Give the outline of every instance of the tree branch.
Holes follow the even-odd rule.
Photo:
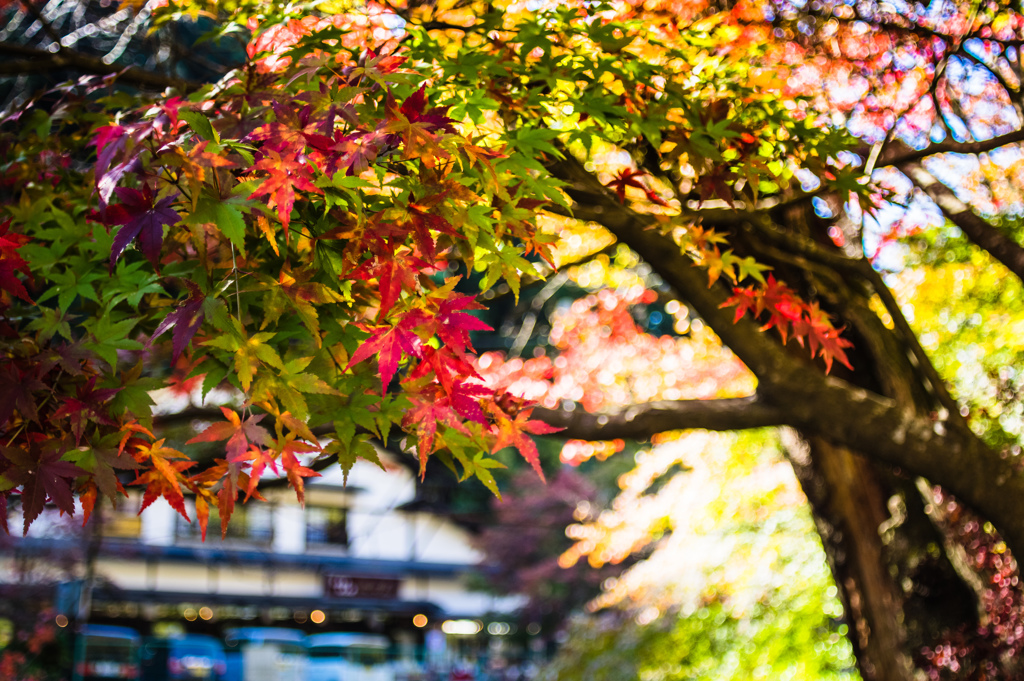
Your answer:
[[[947,218],[963,231],[971,241],[988,252],[996,259],[1004,265],[1020,279],[1024,281],[1024,248],[976,214],[972,209],[957,198],[954,192],[939,181],[918,164],[909,164],[901,168],[917,187],[924,191],[939,207]]]
[[[718,431],[727,431],[789,424],[785,410],[768,403],[755,395],[750,397],[701,400],[661,401],[636,405],[601,413],[591,413],[578,409],[572,411],[535,408],[532,415],[553,426],[563,428],[559,436],[591,440],[620,438],[627,439],[646,439],[659,432],[694,428]]]
[[[119,82],[147,89],[163,89],[169,87],[176,88],[184,92],[192,91],[200,88],[203,84],[172,77],[137,68],[105,63],[99,58],[68,50],[64,50],[54,53],[23,46],[0,42],[0,54],[15,55],[26,57],[22,59],[0,61],[0,76],[18,76],[33,73],[43,73],[66,69],[91,74],[103,75],[116,74]]]
[[[876,164],[876,168],[884,167],[901,166],[918,162],[930,156],[943,153],[977,154],[993,150],[1012,143],[1024,142],[1024,128],[986,140],[970,142],[957,142],[953,140],[949,140],[929,145],[923,149],[917,150],[897,140],[882,153]],[[868,150],[862,149],[857,152],[866,157]]]
[[[654,228],[653,219],[636,212],[619,202],[616,196],[600,184],[574,157],[567,155],[564,159],[548,162],[547,166],[551,174],[570,185],[564,189],[579,204],[573,210],[578,218],[597,221],[612,232],[618,240],[631,248],[689,303],[722,340],[767,387],[784,383],[808,372],[818,372],[813,366],[791,355],[773,338],[762,332],[752,319],[745,318],[733,323],[734,312],[721,308],[728,297],[728,291],[720,284],[709,287],[707,273],[696,266],[671,237]]]
[[[733,324],[733,312],[720,308],[727,295],[722,285],[707,287],[707,275],[689,260],[674,241],[654,226],[653,220],[623,205],[570,155],[546,165],[555,177],[568,183],[568,195],[588,202],[574,211],[606,226],[621,242],[629,246],[681,295],[759,379],[758,400],[784,414],[779,420],[810,434],[939,484],[992,520],[1014,552],[1024,555],[1024,526],[1018,521],[1024,514],[1024,476],[1016,468],[1016,462],[987,447],[956,415],[934,418],[907,405],[821,373],[815,366],[792,355],[775,339],[760,331],[754,321],[746,317]],[[682,428],[684,420],[665,405],[657,405],[643,416],[651,427]],[[580,416],[567,433],[611,435],[612,429],[596,429],[602,415]],[[705,413],[705,420],[690,419],[693,427],[709,427],[726,422],[724,416],[715,422]],[[627,425],[624,413],[620,433],[639,431],[638,424]],[[690,404],[686,409],[709,409],[710,405]],[[642,416],[636,412],[633,422]]]

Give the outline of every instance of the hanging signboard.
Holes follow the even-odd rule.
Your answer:
[[[325,596],[337,598],[360,598],[393,600],[398,598],[400,579],[334,574],[326,574],[324,578]]]

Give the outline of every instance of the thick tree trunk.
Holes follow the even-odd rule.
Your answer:
[[[963,583],[942,550],[941,537],[926,516],[916,487],[850,451],[813,437],[804,439],[788,429],[782,437],[789,457],[808,499],[846,612],[849,634],[864,681],[909,681],[920,676],[914,665],[921,647],[934,644],[943,633],[965,623],[977,622],[977,603],[974,592]]]
[[[792,435],[786,443],[787,452],[812,507],[815,519],[845,609],[849,635],[864,681],[910,681],[913,677],[911,657],[906,650],[907,637],[902,609],[902,595],[887,566],[886,553],[879,530],[890,518],[887,507],[887,492],[868,463],[848,451],[814,439],[803,441]]]
[[[935,644],[944,632],[966,622],[976,622],[976,602],[943,550],[943,536],[926,514],[917,486],[885,466],[866,459],[849,449],[814,435],[805,438],[806,447],[789,446],[791,459],[812,508],[849,619],[850,635],[864,679],[872,681],[907,681],[924,676],[914,668],[922,647]],[[844,322],[855,339],[854,371],[846,377],[849,382],[898,401],[908,413],[926,415],[939,409],[957,410],[952,404],[898,309],[892,309],[893,329],[883,324],[870,305],[872,295],[888,295],[880,279],[849,279],[832,272],[794,269],[785,259],[776,264],[804,295],[815,294]],[[779,215],[787,231],[809,240],[824,231],[808,204],[795,204]],[[745,240],[756,251],[758,242]]]

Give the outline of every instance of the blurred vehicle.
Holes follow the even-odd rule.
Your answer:
[[[204,635],[191,634],[167,638],[147,638],[142,644],[142,681],[224,681],[227,673],[226,659],[223,646],[216,638]]]
[[[307,649],[306,636],[300,631],[282,628],[262,627],[246,627],[226,630],[225,635],[225,648],[227,667],[225,681],[307,681]]]
[[[140,654],[141,636],[135,631],[127,627],[103,625],[85,625],[79,631],[76,637],[72,681],[140,681]]]
[[[450,681],[473,681],[476,679],[476,675],[471,667],[467,665],[458,665],[450,671]]]
[[[396,681],[396,665],[390,663],[388,657],[390,642],[386,637],[380,635],[353,633],[325,633],[310,635],[307,640],[309,647],[309,681]]]

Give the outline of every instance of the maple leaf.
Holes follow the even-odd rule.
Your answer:
[[[614,188],[619,199],[624,204],[626,200],[625,191],[628,186],[642,190],[650,201],[659,205],[665,206],[669,205],[665,201],[652,190],[643,183],[636,179],[637,178],[648,174],[645,170],[621,169],[618,174],[604,186]]]
[[[71,343],[63,343],[51,348],[46,361],[40,367],[39,375],[44,376],[55,365],[70,376],[84,376],[83,366],[87,366],[95,359],[96,355],[86,348],[82,340]]]
[[[105,222],[110,225],[122,225],[113,240],[109,264],[111,271],[120,255],[131,241],[137,239],[140,250],[154,267],[158,267],[160,251],[162,246],[164,226],[176,224],[180,219],[180,215],[170,207],[178,195],[177,191],[154,204],[152,187],[146,183],[141,191],[129,188],[117,188],[115,192],[122,203],[107,207]]]
[[[248,484],[246,488],[246,501],[254,495],[258,494],[257,491],[258,484],[265,470],[269,467],[275,475],[280,475],[276,453],[269,449],[262,449],[255,447],[251,447],[246,458],[252,462],[249,474]]]
[[[328,168],[334,171],[345,169],[346,176],[359,175],[367,170],[370,166],[388,146],[391,136],[384,131],[376,130],[371,132],[359,131],[344,135],[339,131],[335,133],[335,140],[330,149],[331,153],[328,157]]]
[[[201,535],[201,541],[205,542],[209,518],[209,503],[207,500],[205,490],[204,493],[197,494],[195,500],[195,508],[197,521],[200,527]]]
[[[189,290],[189,297],[178,309],[168,314],[155,330],[149,342],[150,348],[154,340],[168,330],[173,328],[172,341],[173,352],[172,357],[172,363],[176,363],[181,353],[201,326],[204,319],[203,304],[206,298],[196,284],[189,280],[182,281]]]
[[[116,500],[118,492],[126,496],[122,485],[116,476],[115,469],[124,470],[139,470],[142,466],[126,452],[98,447],[81,453],[79,457],[75,459],[75,463],[85,469],[92,477],[91,483],[105,496],[112,501]]]
[[[250,141],[264,142],[264,148],[271,151],[295,154],[301,153],[308,144],[320,150],[328,150],[334,141],[317,131],[321,122],[315,119],[311,121],[312,107],[308,105],[296,112],[276,100],[272,105],[277,121],[266,124],[255,129],[249,136]]]
[[[482,397],[493,396],[493,391],[487,389],[482,383],[469,357],[446,346],[436,349],[428,345],[424,349],[422,360],[408,373],[408,379],[403,383],[408,391],[412,391],[416,382],[432,374],[443,390],[444,395],[456,412],[466,419],[483,424],[487,421],[478,401]]]
[[[261,361],[279,369],[283,369],[284,365],[273,346],[266,343],[277,334],[273,332],[263,332],[248,336],[245,329],[237,319],[231,319],[234,326],[234,333],[216,337],[200,344],[206,346],[211,346],[234,353],[234,364],[237,376],[243,390],[249,392],[255,369]]]
[[[285,470],[289,484],[295,491],[299,502],[304,505],[304,477],[320,477],[320,474],[307,467],[303,466],[297,457],[296,452],[302,453],[315,451],[319,451],[319,447],[315,447],[306,443],[295,440],[288,440],[281,452],[281,462]]]
[[[230,519],[233,514],[236,500],[238,495],[238,488],[237,483],[241,474],[238,464],[228,463],[228,473],[224,478],[222,485],[216,496],[221,525],[222,539],[226,537]]]
[[[30,240],[27,236],[10,232],[11,219],[0,224],[0,289],[20,298],[29,304],[33,302],[23,284],[14,274],[19,271],[28,277],[32,276],[27,262],[18,255],[17,250]]]
[[[36,401],[33,391],[43,391],[48,388],[35,374],[30,368],[19,368],[18,362],[6,361],[0,364],[0,427],[9,422],[16,408],[23,419],[39,422]]]
[[[98,499],[98,490],[97,486],[94,482],[89,481],[80,489],[79,496],[79,500],[82,506],[83,512],[83,528],[87,523],[92,514],[95,504]]]
[[[735,287],[732,295],[718,307],[723,308],[735,306],[736,310],[733,323],[738,322],[747,312],[751,312],[755,318],[759,315],[762,309],[763,301],[763,296],[758,294],[752,287]]]
[[[497,403],[489,403],[488,407],[495,419],[495,423],[491,426],[491,433],[496,437],[492,448],[492,454],[508,446],[514,446],[532,467],[541,479],[546,480],[539,460],[539,453],[534,442],[526,433],[541,435],[558,432],[564,429],[551,426],[541,421],[528,419],[532,408],[514,410],[516,415],[512,416]]]
[[[364,57],[360,60],[361,66],[346,67],[341,73],[347,77],[348,84],[357,84],[363,75],[381,85],[385,85],[386,81],[383,76],[397,71],[408,58],[395,55],[378,55],[373,49],[368,49]]]
[[[166,386],[172,395],[180,397],[186,397],[192,394],[196,388],[201,386],[206,374],[202,373],[192,375],[198,366],[203,362],[203,358],[193,360],[185,355],[179,358],[174,364],[171,375],[166,380]]]
[[[76,446],[80,444],[85,427],[90,422],[101,423],[105,425],[116,425],[102,405],[123,389],[119,388],[95,389],[96,375],[90,377],[86,384],[77,386],[75,397],[63,397],[61,406],[53,415],[54,420],[70,416],[72,431],[75,436]]]
[[[469,332],[474,331],[494,331],[491,327],[477,317],[464,311],[486,309],[473,296],[457,295],[441,301],[438,306],[438,312],[434,317],[432,330],[446,347],[452,348],[456,352],[472,351]]]
[[[157,499],[162,497],[189,522],[180,483],[184,479],[183,472],[197,463],[179,451],[164,446],[165,440],[161,439],[150,445],[143,445],[138,448],[137,460],[147,460],[154,466],[137,477],[132,485],[145,485],[140,513]]]
[[[426,96],[425,85],[422,85],[418,90],[403,101],[399,111],[410,123],[423,122],[435,129],[440,129],[450,133],[455,133],[454,121],[446,116],[447,107],[437,107],[430,109],[426,109]]]
[[[434,259],[436,255],[436,244],[430,230],[456,237],[461,236],[444,217],[430,213],[428,207],[414,203],[409,203],[407,220],[402,224],[410,226],[421,255],[430,260]]]
[[[430,266],[424,261],[413,255],[410,249],[406,247],[395,248],[384,245],[382,239],[373,250],[378,251],[374,256],[363,263],[350,275],[355,279],[378,279],[380,302],[377,318],[382,319],[389,312],[404,290],[413,291],[417,290],[419,273]],[[384,230],[380,230],[373,235],[379,237]]]
[[[277,208],[278,217],[284,228],[287,239],[291,213],[296,199],[296,189],[323,195],[322,190],[314,184],[311,166],[305,161],[294,157],[284,156],[272,150],[253,166],[252,171],[262,171],[267,173],[261,184],[248,198],[253,199],[262,195],[268,195],[268,208]]]
[[[92,143],[97,147],[97,160],[94,171],[96,185],[101,209],[106,207],[116,187],[130,167],[130,161],[126,161],[116,165],[112,165],[114,159],[117,154],[125,149],[128,141],[131,136],[127,128],[120,125],[107,125],[97,129],[95,138]]]
[[[728,203],[731,207],[735,207],[735,200],[728,182],[733,178],[732,171],[728,166],[716,165],[709,174],[702,176],[697,183],[701,204],[714,195]]]
[[[433,453],[438,426],[444,425],[469,435],[469,431],[462,422],[452,404],[450,397],[438,386],[433,386],[421,393],[408,395],[412,406],[407,410],[403,419],[403,427],[415,430],[418,439],[417,448],[420,465],[419,474],[422,479],[425,475],[426,467],[429,455]]]
[[[835,329],[826,313],[820,309],[817,303],[807,303],[800,299],[794,291],[771,275],[767,277],[764,288],[744,287],[735,287],[732,296],[719,307],[737,306],[734,323],[749,311],[755,319],[766,312],[770,318],[761,327],[762,331],[776,327],[785,345],[790,332],[802,347],[807,344],[811,357],[821,356],[826,366],[826,373],[830,373],[834,359],[852,369],[844,349],[854,346],[851,341],[841,337],[842,329]]]
[[[226,450],[228,462],[233,463],[244,459],[246,451],[249,447],[250,441],[256,444],[264,446],[271,446],[273,442],[268,431],[257,423],[264,418],[265,414],[252,416],[242,422],[239,416],[232,410],[221,406],[221,410],[228,422],[215,423],[188,441],[187,444],[227,440]]]
[[[403,144],[403,157],[407,159],[419,157],[427,167],[434,167],[437,157],[446,158],[450,155],[437,145],[438,138],[433,131],[454,133],[453,121],[445,116],[446,108],[437,108],[426,110],[425,86],[421,86],[419,90],[410,96],[399,106],[389,94],[386,104],[389,119],[384,124],[383,130],[393,134],[387,139],[390,145],[397,146],[399,138]]]
[[[41,513],[47,501],[52,501],[63,514],[74,515],[75,503],[71,485],[71,479],[86,473],[79,466],[62,459],[62,442],[50,440],[39,434],[34,434],[27,449],[8,447],[0,448],[0,454],[15,466],[15,470],[5,471],[4,476],[21,485],[22,510],[24,517],[24,533],[28,531],[31,524]]]
[[[417,356],[421,354],[422,341],[413,330],[416,326],[426,320],[426,316],[420,311],[412,311],[405,314],[395,326],[384,326],[370,330],[371,336],[360,345],[352,355],[346,370],[374,355],[378,355],[378,367],[382,382],[382,392],[386,391],[396,371],[403,354]]]
[[[841,337],[842,329],[835,329],[827,315],[816,302],[806,305],[806,314],[802,316],[799,322],[794,322],[794,335],[803,347],[806,337],[809,351],[812,357],[820,356],[826,364],[826,373],[830,373],[833,360],[838,360],[848,368],[853,369],[843,349],[853,346],[852,342]]]

